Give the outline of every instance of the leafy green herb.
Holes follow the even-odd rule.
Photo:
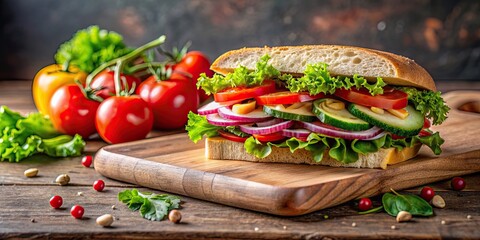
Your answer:
[[[201,116],[192,112],[189,112],[188,116],[188,120],[186,128],[187,129],[189,138],[195,143],[202,139],[204,136],[209,137],[217,136],[218,134],[218,130],[222,129],[223,128],[209,124],[205,116]]]
[[[60,46],[55,55],[56,64],[63,64],[68,61],[72,65],[76,66],[87,73],[91,72],[103,63],[129,53],[131,50],[124,44],[122,36],[112,31],[103,30],[96,26],[90,26],[89,28],[80,30],[71,39]]]
[[[416,195],[412,195],[410,194],[406,195],[402,195],[396,192],[392,188],[393,194],[389,193],[385,193],[382,198],[382,203],[385,210],[388,214],[392,216],[396,216],[401,211],[406,211],[415,216],[429,216],[433,215],[433,210],[431,205],[422,198]]]
[[[201,74],[199,78],[197,83],[197,87],[202,88],[208,95],[216,93],[227,88],[236,87],[247,87],[252,86],[261,85],[264,79],[276,77],[280,75],[280,72],[267,62],[271,58],[267,55],[265,55],[257,62],[255,71],[249,71],[246,67],[242,66],[235,69],[234,72],[230,73],[225,76],[219,74],[215,74],[212,78],[207,77],[205,74]]]
[[[127,204],[127,207],[133,211],[139,210],[141,216],[149,220],[154,221],[160,221],[167,215],[169,211],[179,208],[180,200],[178,197],[166,194],[142,193],[135,189],[122,191],[118,195],[118,199],[123,203]]]
[[[446,120],[450,107],[447,106],[445,102],[441,96],[441,92],[437,92],[426,90],[419,90],[415,88],[409,87],[399,87],[398,89],[408,94],[408,99],[415,107],[419,111],[428,118],[433,120],[433,124],[437,125],[441,123]]]
[[[0,106],[0,126],[4,129],[0,133],[0,160],[3,161],[7,160],[11,162],[18,162],[23,159],[38,153],[44,153],[53,157],[79,156],[84,149],[85,143],[79,134],[73,137],[66,135],[60,135],[55,129],[50,120],[39,113],[33,113],[24,118],[18,113],[11,110],[5,106]]]
[[[350,89],[353,87],[359,89],[363,87],[367,89],[371,95],[382,94],[383,92],[383,87],[386,85],[382,79],[383,78],[378,77],[376,82],[371,84],[363,77],[356,75],[356,74],[351,78],[341,76],[335,77],[331,76],[327,69],[328,65],[324,63],[317,63],[319,64],[307,65],[303,76],[299,78],[296,78],[291,75],[287,74],[280,76],[281,80],[286,82],[286,87],[293,92],[308,91],[312,96],[320,93],[333,94],[338,88]]]

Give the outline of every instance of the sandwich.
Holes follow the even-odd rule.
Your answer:
[[[392,53],[358,47],[330,45],[244,48],[227,52],[214,61],[211,68],[215,73],[214,77],[200,76],[196,85],[213,96],[213,101],[199,108],[197,113],[190,112],[186,129],[191,140],[196,142],[205,137],[207,159],[322,165],[341,167],[385,168],[389,165],[399,163],[415,157],[422,145],[428,146],[437,155],[441,153],[441,146],[444,141],[437,132],[430,131],[429,126],[441,124],[447,117],[449,108],[436,89],[434,81],[427,71],[412,60]]]

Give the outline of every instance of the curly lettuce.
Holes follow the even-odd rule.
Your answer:
[[[55,59],[56,63],[62,65],[67,62],[71,65],[77,66],[80,69],[88,73],[91,72],[102,64],[111,60],[122,56],[132,51],[124,44],[122,36],[115,32],[101,29],[97,26],[90,26],[89,28],[80,30],[69,40],[65,43],[61,44],[55,55]]]
[[[201,88],[205,91],[207,95],[213,94],[225,89],[235,87],[247,87],[261,85],[265,79],[277,77],[280,75],[280,72],[267,62],[271,58],[267,55],[265,55],[257,62],[255,71],[249,71],[245,66],[240,66],[234,70],[235,71],[224,76],[216,73],[213,77],[207,77],[203,72],[198,79],[197,87]]]
[[[3,105],[0,109],[0,125],[3,129],[0,133],[0,161],[18,162],[23,159],[39,153],[43,153],[53,157],[79,156],[84,149],[85,143],[80,135],[71,136],[67,135],[60,135],[55,129],[50,119],[45,117],[39,113],[33,113],[25,117],[11,110]]]
[[[370,83],[363,77],[359,76],[356,74],[351,78],[342,76],[332,77],[327,69],[328,65],[325,63],[319,63],[317,64],[307,65],[303,76],[299,78],[296,78],[291,75],[287,74],[280,76],[280,79],[286,83],[286,88],[293,92],[308,91],[310,95],[314,95],[322,93],[327,94],[333,94],[338,88],[350,89],[353,87],[359,89],[363,87],[367,89],[371,95],[383,94],[383,88],[386,84],[382,78],[378,77],[376,83]]]
[[[445,102],[441,96],[441,92],[437,92],[426,90],[421,90],[411,87],[398,87],[398,89],[408,94],[408,98],[410,103],[414,105],[415,108],[428,118],[431,119],[433,124],[436,125],[440,124],[446,120],[450,107],[447,106]]]

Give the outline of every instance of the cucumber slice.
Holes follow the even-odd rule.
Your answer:
[[[333,101],[341,103],[337,100],[332,99],[328,98],[322,98],[324,99],[319,99],[313,102],[313,112],[318,118],[322,122],[345,130],[356,131],[362,131],[371,128],[371,125],[367,122],[354,116],[345,108],[338,110],[331,108],[327,103],[327,101]]]
[[[274,105],[264,105],[263,110],[265,113],[274,117],[279,118],[291,120],[303,121],[308,122],[314,122],[317,118],[312,112],[312,102],[300,102],[289,105],[287,104],[284,105],[282,104]]]
[[[385,130],[397,135],[405,137],[414,136],[418,134],[421,130],[423,126],[424,122],[424,117],[419,111],[415,110],[412,106],[408,105],[405,109],[409,114],[407,118],[401,119],[387,112],[380,114],[376,113],[372,111],[367,107],[355,104],[349,104],[348,109],[353,115]]]

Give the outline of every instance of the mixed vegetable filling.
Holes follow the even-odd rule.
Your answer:
[[[217,74],[211,78],[204,76],[199,77],[197,86],[202,88],[206,93],[214,95],[214,101],[198,109],[198,114],[190,112],[186,129],[192,141],[196,142],[205,137],[221,136],[232,141],[243,142],[246,151],[262,159],[272,152],[272,146],[289,148],[292,153],[298,149],[310,151],[315,161],[321,161],[326,149],[330,157],[344,163],[351,163],[357,161],[360,155],[376,152],[381,148],[395,147],[400,150],[421,143],[429,147],[436,155],[441,153],[441,145],[444,141],[438,134],[427,129],[433,124],[439,124],[445,120],[449,109],[438,92],[407,87],[388,86],[380,77],[373,84],[357,74],[352,77],[331,76],[325,63],[308,65],[303,76],[298,78],[288,74],[282,74],[272,66],[268,64],[269,56],[265,55],[258,61],[256,71],[249,71],[242,66],[225,76]]]

